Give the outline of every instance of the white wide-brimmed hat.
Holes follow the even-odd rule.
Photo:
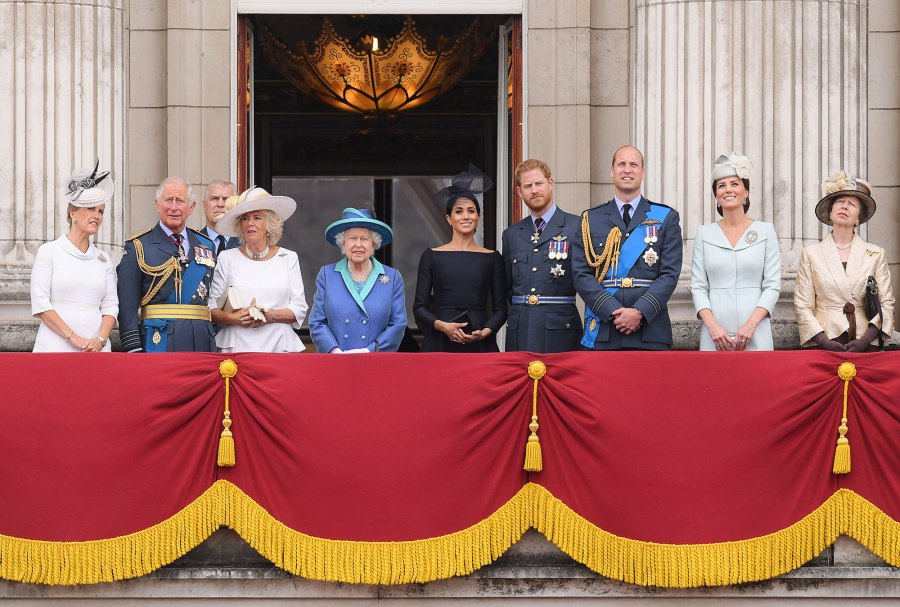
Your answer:
[[[254,186],[237,196],[232,196],[227,199],[225,205],[227,210],[216,223],[215,231],[224,236],[231,237],[242,236],[238,220],[245,213],[258,210],[269,210],[273,212],[283,221],[291,217],[296,210],[297,205],[294,199],[286,196],[273,196],[262,188]]]
[[[856,196],[866,209],[865,218],[860,212],[859,224],[866,223],[876,212],[876,204],[871,195],[871,187],[869,183],[861,179],[850,177],[843,170],[830,176],[822,185],[823,196],[817,204],[815,210],[817,218],[826,225],[833,225],[830,215],[831,201],[842,196]]]
[[[114,181],[109,175],[109,171],[98,172],[99,160],[93,169],[87,168],[74,171],[65,182],[63,190],[63,195],[67,203],[77,207],[93,207],[105,204],[112,199],[114,192]]]

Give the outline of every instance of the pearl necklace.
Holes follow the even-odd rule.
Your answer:
[[[835,247],[840,250],[846,250],[850,248],[852,244],[853,243],[849,243],[845,245],[838,245],[835,241]]]
[[[264,259],[270,253],[270,249],[267,244],[264,250],[258,253],[252,252],[245,244],[245,251],[249,258],[253,260],[258,261]]]
[[[373,268],[373,264],[369,260],[367,268],[363,274],[359,274],[350,269],[350,266],[348,264],[348,271],[355,282],[365,282],[368,278]]]

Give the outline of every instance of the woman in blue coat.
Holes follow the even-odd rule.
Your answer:
[[[694,306],[703,324],[701,331],[700,350],[738,351],[753,350],[772,350],[774,346],[770,318],[779,297],[781,278],[781,259],[778,239],[773,224],[748,218],[750,161],[744,156],[733,153],[717,158],[711,178],[717,213],[723,218],[717,222],[700,226],[695,237],[692,264],[691,288]]]
[[[317,275],[315,296],[309,318],[311,337],[319,353],[365,353],[381,351],[397,351],[407,325],[403,279],[397,270],[382,264],[373,257],[375,250],[388,244],[392,238],[392,230],[388,225],[375,219],[371,211],[364,209],[345,208],[341,219],[328,226],[325,233],[326,241],[339,248],[345,257],[339,261],[322,267]]]

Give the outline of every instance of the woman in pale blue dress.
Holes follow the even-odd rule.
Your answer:
[[[695,237],[692,265],[691,289],[694,306],[702,322],[700,350],[770,350],[774,349],[770,318],[779,297],[781,277],[781,256],[777,237],[773,224],[748,218],[750,161],[744,156],[733,153],[717,159],[711,178],[717,213],[723,217],[717,222],[700,226]]]

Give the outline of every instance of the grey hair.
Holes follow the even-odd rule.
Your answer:
[[[267,222],[266,231],[266,241],[268,246],[276,246],[283,233],[283,221],[274,211],[267,209],[261,209],[258,211],[249,211],[239,216],[235,220],[235,231],[239,236],[240,242],[245,243],[242,231],[240,227],[241,218],[249,213],[260,212],[265,216]]]
[[[369,229],[373,242],[374,251],[381,248],[383,240],[381,234],[373,230]],[[335,243],[342,252],[347,229],[336,234],[334,238],[335,239]]]
[[[166,178],[161,182],[156,190],[154,199],[157,201],[159,200],[165,187],[172,184],[177,184],[185,186],[187,190],[187,198],[188,202],[193,201],[193,192],[191,184],[181,177],[175,176],[171,176]]]
[[[204,197],[204,201],[208,199],[209,197],[210,188],[219,186],[230,187],[232,191],[236,192],[236,187],[234,183],[230,181],[224,180],[220,180],[216,179],[209,182],[206,188]]]

